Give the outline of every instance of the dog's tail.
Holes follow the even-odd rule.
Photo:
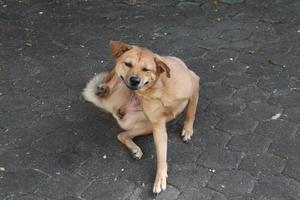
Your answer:
[[[92,103],[98,107],[103,108],[99,99],[97,95],[97,87],[102,84],[105,78],[107,77],[108,73],[109,72],[102,72],[98,74],[97,74],[89,80],[86,86],[83,90],[82,94],[85,100],[86,100]]]

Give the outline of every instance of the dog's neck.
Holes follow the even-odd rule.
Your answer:
[[[162,79],[158,76],[153,82],[153,83],[146,88],[134,91],[140,98],[146,98],[144,97],[155,99],[159,98],[161,96],[162,88],[164,87],[164,83]]]

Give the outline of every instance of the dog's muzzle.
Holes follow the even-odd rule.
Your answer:
[[[141,82],[140,78],[136,76],[132,76],[130,77],[129,78],[129,82],[130,86],[134,87],[138,87]]]

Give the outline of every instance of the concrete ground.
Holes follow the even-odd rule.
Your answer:
[[[202,78],[201,94],[193,140],[190,144],[183,144],[179,135],[182,125],[182,117],[170,124],[168,129],[169,137],[168,153],[169,175],[167,190],[155,199],[248,200],[300,200],[300,2],[296,0],[223,0],[217,5],[209,0],[180,1],[176,0],[157,1],[153,0],[113,0],[109,1],[91,0],[0,0],[0,200],[79,200],[154,199],[151,189],[155,174],[155,154],[152,136],[135,139],[145,154],[139,162],[132,159],[127,149],[116,140],[116,135],[121,131],[112,117],[83,100],[80,93],[88,79],[95,73],[112,68],[114,63],[107,48],[110,38],[148,47],[160,54],[176,55],[184,60]]]

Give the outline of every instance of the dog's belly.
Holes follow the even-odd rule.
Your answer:
[[[138,99],[134,93],[132,93],[126,98],[130,100],[128,100],[125,105],[123,105],[116,110],[113,115],[114,117],[117,121],[121,128],[128,130],[132,129],[139,123],[144,123],[148,121],[145,115],[142,107],[139,100]]]
[[[131,112],[133,111],[129,112],[128,112],[121,118],[117,115],[113,115],[114,117],[117,121],[120,127],[125,130],[130,130],[134,129],[135,126],[140,123],[147,123],[149,122],[145,115],[143,111],[137,111]]]

